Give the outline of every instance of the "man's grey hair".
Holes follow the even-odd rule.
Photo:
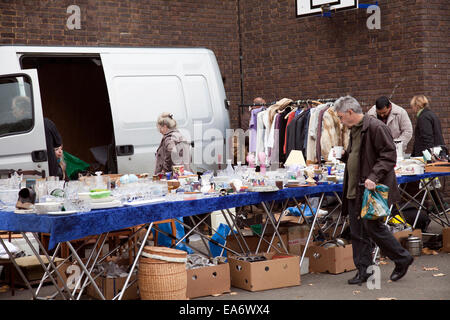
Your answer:
[[[356,99],[351,96],[347,95],[348,96],[341,97],[337,100],[334,103],[334,105],[336,112],[344,113],[350,109],[354,111],[354,112],[358,114],[362,114],[363,112],[361,107],[359,103]]]

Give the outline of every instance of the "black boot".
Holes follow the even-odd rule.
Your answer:
[[[367,281],[367,279],[372,275],[366,272],[367,268],[361,268],[353,278],[348,280],[348,284],[353,285],[357,284],[360,285],[365,282]]]
[[[391,275],[390,279],[393,281],[397,281],[403,277],[407,272],[409,266],[413,263],[414,259],[412,256],[410,256],[407,262],[403,264],[396,264],[393,272]]]

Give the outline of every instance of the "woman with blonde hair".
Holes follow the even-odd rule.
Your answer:
[[[64,159],[63,146],[61,145],[59,146],[54,148],[55,154],[57,161],[58,165],[57,169],[57,176],[63,181],[68,181],[69,179],[66,172],[66,163]]]
[[[416,95],[411,99],[410,106],[417,115],[417,120],[415,129],[413,149],[411,156],[415,157],[418,156],[423,156],[422,151],[426,150],[426,149],[438,146],[445,145],[445,142],[442,133],[441,125],[439,119],[433,111],[429,107],[429,99],[423,95]]]
[[[190,170],[189,166],[190,158],[190,146],[183,136],[177,128],[177,123],[172,113],[162,113],[158,118],[157,123],[157,127],[159,131],[163,136],[159,147],[156,154],[156,161],[155,174],[162,174],[173,171],[172,167],[175,165],[184,165],[185,170]]]

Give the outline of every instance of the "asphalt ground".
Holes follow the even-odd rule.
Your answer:
[[[405,276],[397,282],[393,282],[388,279],[394,268],[394,263],[385,257],[379,265],[380,276],[379,282],[375,281],[360,285],[349,285],[346,281],[355,275],[356,271],[345,272],[337,275],[326,273],[309,273],[301,276],[301,284],[297,286],[253,292],[231,287],[231,292],[215,296],[208,296],[194,299],[190,301],[216,301],[216,302],[244,300],[249,301],[279,301],[338,300],[432,300],[450,300],[450,254],[442,251],[428,251],[432,254],[422,254],[416,257]],[[14,297],[8,285],[0,284],[0,300],[32,300],[32,295],[27,288],[16,287]],[[47,296],[56,291],[52,285],[45,285],[42,289],[40,296]],[[439,234],[442,227],[432,222],[427,231]],[[90,300],[89,297],[84,296],[83,300]],[[199,246],[202,241],[198,241]],[[195,243],[190,243],[195,247]]]
[[[326,273],[309,273],[301,276],[301,285],[297,286],[254,292],[247,291],[239,288],[231,287],[231,292],[216,296],[201,297],[193,300],[213,300],[217,301],[226,300],[379,300],[384,299],[407,300],[450,300],[450,253],[440,252],[434,252],[438,254],[423,255],[416,257],[405,276],[397,282],[393,282],[388,279],[394,268],[394,263],[386,258],[379,266],[381,278],[378,285],[376,281],[360,285],[347,285],[347,280],[353,277],[356,271],[345,272],[337,275]],[[30,300],[32,296],[28,289],[17,287],[13,297],[10,289],[4,284],[0,293],[0,300]],[[40,296],[49,295],[54,292],[54,287],[50,285],[45,285]]]

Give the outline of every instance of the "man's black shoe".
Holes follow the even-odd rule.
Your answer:
[[[353,285],[357,284],[360,285],[365,282],[367,281],[367,280],[371,275],[371,274],[364,272],[360,272],[358,271],[356,275],[351,279],[348,280],[348,284]]]
[[[413,263],[414,259],[411,255],[410,258],[410,259],[406,264],[402,265],[396,265],[393,272],[390,277],[391,280],[393,281],[397,281],[403,277],[407,272],[409,266]]]

